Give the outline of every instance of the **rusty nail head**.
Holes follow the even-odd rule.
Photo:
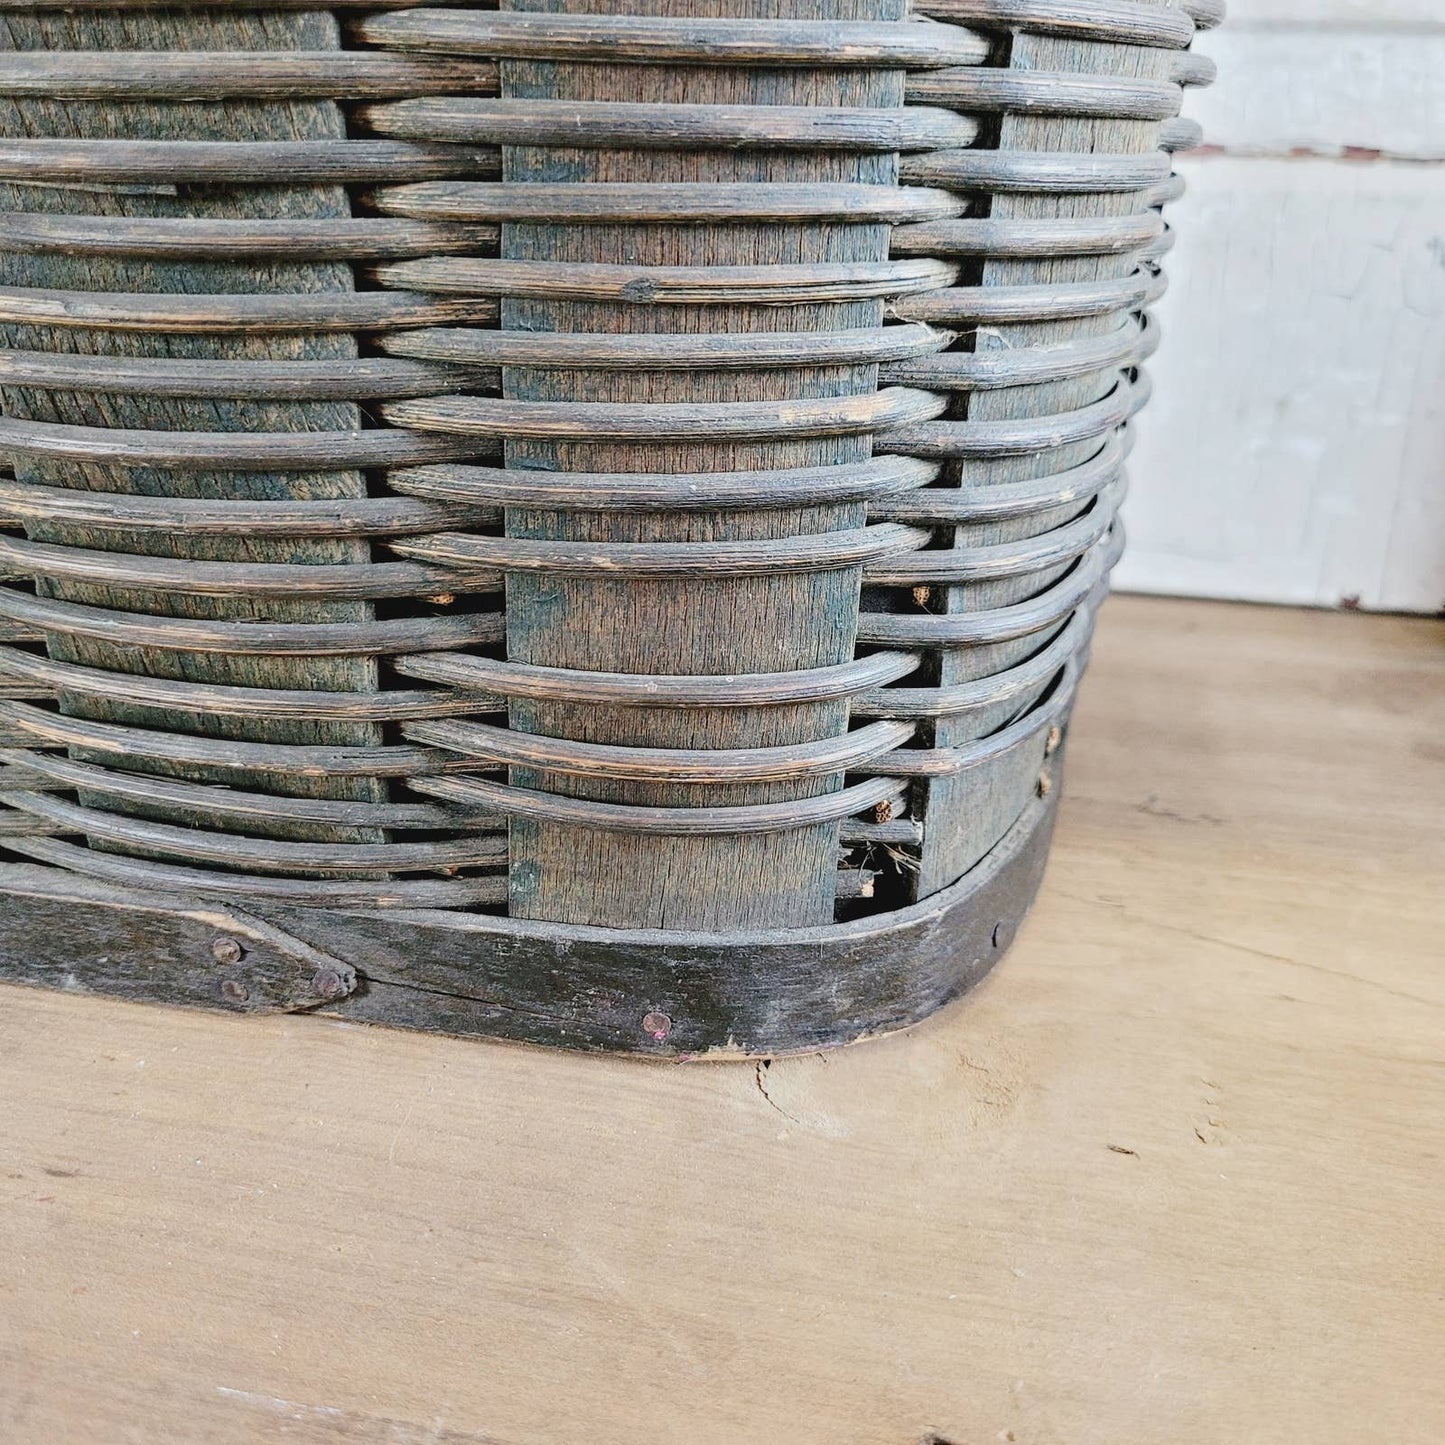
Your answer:
[[[642,1020],[642,1027],[655,1041],[660,1042],[664,1041],[672,1030],[672,1021],[668,1015],[657,1011],[649,1011]]]
[[[1046,743],[1046,756],[1052,755],[1058,748],[1062,740],[1062,728],[1055,726],[1049,730]]]
[[[222,964],[233,964],[238,962],[243,958],[245,950],[240,942],[235,938],[222,935],[213,939],[211,945],[211,951],[216,961]]]
[[[227,1001],[238,1004],[245,1004],[249,999],[249,991],[247,987],[237,980],[227,979],[220,984],[220,992]]]
[[[346,986],[341,976],[333,969],[324,968],[317,971],[310,982],[314,993],[325,999],[335,999],[346,992]]]

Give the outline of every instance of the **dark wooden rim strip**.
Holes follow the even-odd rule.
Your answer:
[[[1072,706],[1082,670],[1080,657],[1067,659],[1056,683],[1040,703],[1014,722],[985,738],[953,748],[933,750],[902,749],[876,764],[872,771],[881,776],[910,777],[943,777],[954,776],[999,757],[1062,721]]]
[[[72,389],[111,395],[140,395],[242,399],[341,400],[400,399],[432,395],[441,390],[500,384],[496,371],[378,357],[313,361],[214,360],[57,353],[46,351],[0,350],[0,384],[48,389]]]
[[[468,778],[408,780],[409,788],[449,801],[482,806],[513,816],[583,828],[677,836],[699,836],[779,832],[826,824],[901,798],[904,788],[892,780],[876,779],[832,793],[788,802],[716,807],[647,807],[591,801]]]
[[[967,22],[986,30],[1001,28],[1096,41],[1182,49],[1190,45],[1196,29],[1187,6],[1180,9],[1135,0],[917,0],[915,12],[938,20]]]
[[[0,95],[58,100],[118,100],[149,98],[187,101],[234,98],[284,100],[312,97],[337,101],[439,95],[495,93],[499,82],[495,64],[454,58],[353,51],[198,51],[58,50],[0,54]]]
[[[881,457],[861,462],[770,471],[681,474],[621,473],[571,473],[445,465],[389,472],[388,485],[397,492],[443,500],[489,502],[499,505],[567,510],[711,510],[724,507],[766,508],[869,499],[925,486],[939,476],[940,465],[912,458]]]
[[[402,49],[493,57],[641,63],[674,62],[716,66],[742,65],[854,67],[948,66],[976,64],[986,60],[990,48],[984,39],[960,27],[927,23],[884,23],[644,16],[624,14],[535,14],[462,10],[422,9],[367,16],[354,23],[352,34],[362,42]]]
[[[1063,472],[1020,481],[963,487],[934,487],[881,499],[869,505],[869,519],[932,525],[957,524],[1020,517],[1090,499],[1118,479],[1124,460],[1124,447],[1118,433],[1108,435],[1099,451],[1092,459]]]
[[[443,98],[407,100],[359,107],[354,119],[379,135],[434,142],[683,150],[712,147],[753,147],[772,151],[841,150],[853,153],[884,153],[928,150],[945,145],[969,145],[978,135],[977,121],[951,110],[920,105],[895,109],[781,105],[735,105],[522,99],[486,99],[455,93]],[[687,211],[680,202],[670,215]]]
[[[500,313],[496,299],[479,297],[445,299],[400,291],[183,295],[167,293],[112,293],[0,287],[0,322],[47,326],[72,326],[112,330],[212,334],[363,331],[469,322],[495,323]]]
[[[937,289],[957,279],[957,266],[930,256],[882,262],[690,267],[621,265],[459,258],[397,262],[367,268],[367,274],[380,284],[428,293],[608,301],[648,305],[659,304],[810,303],[890,297]]]
[[[888,365],[880,370],[880,381],[946,391],[998,389],[1060,380],[1114,367],[1135,364],[1152,355],[1158,344],[1158,327],[1128,317],[1125,324],[1113,334],[1057,344],[966,352],[951,352]]]
[[[1195,120],[1180,117],[1164,121],[1160,129],[1160,148],[1168,152],[1177,152],[1195,149],[1203,143],[1204,137],[1203,127]]]
[[[1140,371],[1133,382],[1122,382],[1111,394],[1100,401],[1067,413],[993,421],[950,421],[923,423],[880,434],[874,440],[878,452],[932,458],[988,458],[1041,452],[1101,437],[1126,421],[1147,403],[1149,392],[1147,373]]]
[[[67,716],[22,703],[0,702],[0,718],[27,739],[49,746],[76,747],[125,761],[137,759],[211,769],[219,768],[286,778],[403,777],[441,772],[454,765],[445,754],[414,746],[357,747],[255,743],[110,724]]]
[[[759,707],[823,701],[854,696],[873,687],[883,686],[917,670],[921,659],[909,653],[882,652],[844,663],[793,672],[721,675],[671,675],[620,674],[555,668],[454,654],[396,658],[394,666],[402,675],[454,687],[464,687],[504,696],[642,707]]]
[[[502,613],[465,613],[454,616],[372,620],[354,623],[307,623],[231,622],[178,618],[126,612],[37,597],[0,586],[0,615],[23,619],[49,634],[90,637],[122,646],[241,656],[381,656],[494,644],[505,640],[505,621]]]
[[[0,211],[0,247],[10,251],[45,254],[139,256],[157,259],[175,257],[248,258],[276,256],[291,258],[373,261],[455,253],[473,253],[498,241],[497,227],[386,218],[346,218],[255,220],[188,218],[136,218],[53,215]]]
[[[252,792],[220,786],[183,782],[154,774],[123,772],[42,752],[16,749],[0,751],[0,762],[56,784],[104,797],[145,802],[192,810],[198,819],[234,818],[245,822],[302,821],[339,825],[427,830],[476,829],[504,824],[501,815],[418,803],[387,803],[309,798]],[[8,783],[8,774],[0,774],[0,785]]]
[[[0,677],[11,675],[63,691],[130,704],[210,716],[388,722],[505,710],[505,702],[497,696],[457,691],[395,691],[372,693],[248,687],[192,682],[110,671],[58,661],[0,646]]]
[[[957,106],[972,112],[1146,120],[1164,120],[1179,113],[1184,95],[1177,82],[1066,72],[1051,72],[1016,69],[967,67],[910,76],[906,86],[906,101],[912,104]]]
[[[500,448],[487,437],[469,441],[458,435],[424,435],[399,429],[311,432],[202,432],[131,430],[74,426],[0,418],[0,455],[6,452],[135,466],[251,470],[342,470],[454,460],[496,453]]]
[[[881,689],[855,699],[852,708],[854,717],[905,719],[925,717],[953,717],[990,708],[1034,692],[1052,680],[1069,661],[1078,657],[1088,644],[1094,618],[1090,608],[1080,608],[1045,647],[1023,663],[993,675],[946,687]],[[874,769],[883,772],[886,763]]]
[[[566,542],[449,533],[392,544],[392,550],[410,559],[469,570],[528,571],[552,575],[601,575],[623,579],[669,577],[739,577],[840,569],[867,565],[925,546],[931,535],[926,530],[887,523],[855,529],[775,538],[713,542],[645,543]]]
[[[18,521],[32,519],[68,522],[99,529],[181,531],[189,535],[361,537],[407,535],[456,529],[459,525],[495,519],[496,510],[455,501],[446,503],[391,496],[321,500],[222,500],[88,491],[18,482],[0,476],[0,510]],[[0,377],[4,377],[7,354],[0,351]]]
[[[1164,152],[1117,155],[1056,152],[993,151],[953,149],[904,157],[900,163],[900,178],[903,183],[1010,192],[1042,192],[1063,194],[1128,192],[1147,189],[1168,179],[1172,159]]]
[[[442,396],[382,405],[380,415],[394,425],[429,434],[556,438],[590,441],[603,438],[650,440],[792,437],[859,433],[936,417],[946,410],[947,400],[928,392],[896,387],[858,395],[761,402],[684,403],[531,402],[468,396]],[[0,446],[3,450],[5,433],[0,429]]]
[[[875,364],[931,354],[949,345],[954,335],[920,324],[816,332],[656,333],[549,332],[472,329],[425,329],[388,336],[380,344],[390,354],[476,367],[515,365],[539,368],[633,369],[762,369],[771,367]]]
[[[1046,285],[952,287],[891,302],[888,313],[902,318],[942,325],[1053,320],[1104,314],[1120,310],[1133,310],[1151,303],[1163,294],[1163,280],[1150,270],[1141,269],[1124,278]]]
[[[215,562],[86,549],[0,536],[0,568],[8,566],[16,575],[57,578],[114,587],[209,596],[287,596],[342,600],[438,596],[456,592],[501,591],[501,575],[494,571],[472,574],[409,562],[342,564],[244,563]]]
[[[507,885],[504,877],[461,878],[441,880],[407,879],[377,881],[311,880],[213,871],[135,860],[55,841],[26,839],[7,845],[12,850],[74,872],[117,883],[188,895],[248,896],[275,899],[289,904],[351,909],[392,908],[453,908],[506,903]]]
[[[795,745],[745,749],[694,749],[615,746],[545,736],[468,722],[438,722],[406,725],[402,732],[408,739],[472,757],[514,766],[580,776],[689,784],[755,783],[792,780],[840,773],[868,764],[912,738],[915,730],[911,724],[887,721],[836,737]]]
[[[16,182],[93,182],[227,185],[276,183],[303,184],[375,183],[412,180],[492,176],[500,172],[500,152],[495,149],[377,140],[260,141],[24,140],[0,140],[0,179]]]
[[[398,216],[442,216],[475,222],[526,222],[587,224],[646,223],[704,225],[825,220],[888,224],[961,216],[967,205],[947,190],[862,184],[699,182],[657,183],[434,183],[384,188],[365,197],[379,211]]]
[[[13,793],[6,796],[9,805],[64,826],[67,830],[154,853],[276,873],[316,871],[330,872],[421,871],[459,867],[499,866],[507,861],[506,835],[492,832],[433,841],[374,844],[314,843],[279,841],[154,822],[76,804],[42,793]]]
[[[1118,555],[1120,527],[1116,519],[1114,531],[1086,553],[1078,565],[1037,597],[1005,607],[956,614],[920,615],[862,612],[857,639],[863,643],[910,647],[966,647],[987,645],[1024,638],[1060,623],[1089,598]]]
[[[1161,218],[1152,209],[1133,214],[1097,217],[1057,217],[1017,220],[985,218],[970,218],[902,225],[892,231],[891,251],[894,256],[985,256],[997,258],[1042,258],[1084,255],[1123,254],[1144,248],[1160,237],[1164,228]]]
[[[1104,491],[1083,516],[1037,536],[990,544],[916,553],[889,562],[872,564],[864,573],[869,584],[907,586],[982,581],[1040,571],[1075,560],[1107,533],[1125,488],[1117,481]]]

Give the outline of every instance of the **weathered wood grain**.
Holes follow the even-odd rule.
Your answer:
[[[535,60],[544,59],[584,63],[681,61],[710,66],[882,67],[967,65],[986,59],[987,41],[961,27],[876,23],[820,14],[816,6],[806,20],[787,14],[761,18],[743,13],[704,17],[643,12],[597,13],[422,10],[373,15],[354,22],[353,33],[365,42],[414,50]],[[871,12],[897,18],[879,4]],[[503,94],[507,93],[507,76],[503,69]]]

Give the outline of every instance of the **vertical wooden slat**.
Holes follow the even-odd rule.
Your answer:
[[[552,666],[654,674],[786,671],[841,662],[852,656],[859,590],[856,568],[741,579],[645,582],[512,576],[507,584],[508,648],[513,659]],[[837,824],[744,837],[668,838],[513,822],[511,908],[516,916],[605,925],[708,929],[808,925],[832,919],[837,855]],[[870,225],[506,226],[503,256],[576,261],[720,265],[884,259],[887,228]],[[507,96],[747,104],[900,105],[902,75],[865,71],[735,69],[505,62],[501,82]],[[720,708],[691,711],[513,703],[512,727],[593,741],[714,748],[785,744],[834,735],[847,727],[846,702],[767,708]],[[504,174],[511,180],[676,181],[893,181],[894,157],[772,152],[587,151],[517,147],[504,153]],[[503,391],[511,398],[715,403],[871,392],[877,381],[872,366],[750,372],[606,373],[506,370]],[[780,308],[629,306],[508,301],[502,311],[507,328],[600,331],[820,330],[879,324],[882,305],[870,302]],[[862,508],[842,507],[651,514],[508,512],[510,535],[589,540],[644,541],[765,538],[858,526]],[[856,460],[868,454],[866,437],[721,445],[510,444],[508,466],[665,473],[781,467]],[[607,801],[674,806],[784,801],[838,788],[842,777],[729,788],[589,780],[513,770],[514,783]],[[792,0],[781,5],[734,0],[703,10],[686,0],[570,6],[520,0],[509,8],[847,19],[895,17],[869,0]]]
[[[982,857],[1016,819],[1033,796],[1045,747],[1042,740],[986,766],[927,786],[927,830],[918,885],[920,897],[946,887]],[[997,121],[997,148],[1002,151],[1118,154],[1147,153],[1159,148],[1159,122],[1126,119],[1004,113]],[[1163,79],[1171,74],[1177,51],[1023,33],[1010,37],[1007,64],[1015,70]],[[1055,382],[966,394],[955,407],[956,416],[985,421],[1067,412],[1103,398],[1120,382],[1121,372],[1113,368]],[[976,285],[1056,285],[1126,276],[1138,266],[1137,254],[1035,260],[988,259],[980,266]],[[983,199],[989,215],[1000,220],[1124,216],[1146,208],[1143,193],[999,193]],[[1030,455],[959,463],[959,484],[978,487],[1059,473],[1094,456],[1101,443],[1089,441]],[[976,337],[976,349],[1040,347],[1112,332],[1128,318],[1113,312],[1082,319],[987,328]],[[1068,569],[1061,567],[1016,578],[948,587],[939,610],[952,614],[1002,606],[1037,594]],[[1038,648],[1046,640],[1036,637],[985,648],[943,650],[938,678],[944,686],[1000,671]],[[1069,519],[1079,508],[1054,508],[1025,518],[956,528],[955,545],[965,546],[1037,535]],[[935,745],[956,747],[1006,722],[1007,713],[993,709],[937,723]]]

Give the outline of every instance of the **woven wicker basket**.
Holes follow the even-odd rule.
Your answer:
[[[20,8],[5,0],[0,159],[0,450],[10,463],[0,494],[0,978],[241,1010],[312,1008],[406,1026],[668,1055],[810,1049],[913,1022],[972,984],[1005,949],[1043,871],[1068,713],[1114,558],[1130,416],[1144,403],[1173,151],[1196,138],[1177,117],[1183,87],[1210,79],[1190,40],[1219,16],[1205,0],[931,0],[906,15],[899,0],[523,0],[504,9],[191,7]]]

